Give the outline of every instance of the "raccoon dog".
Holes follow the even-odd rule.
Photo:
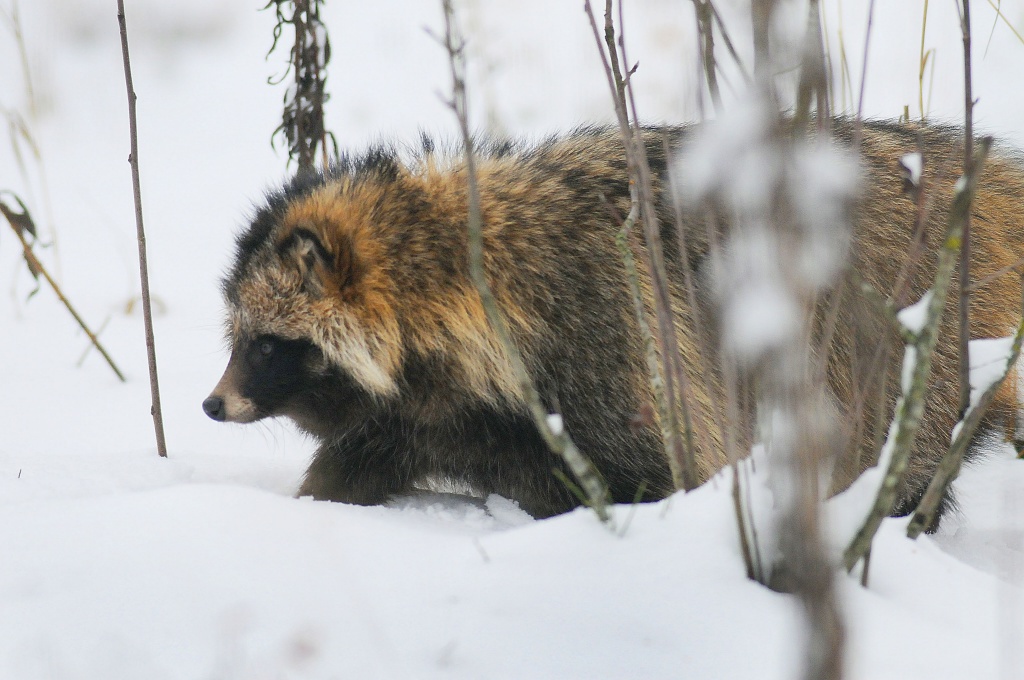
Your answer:
[[[426,151],[411,163],[390,149],[375,149],[358,158],[343,158],[328,173],[298,177],[268,199],[238,240],[234,264],[223,283],[232,352],[225,374],[202,407],[215,421],[246,422],[287,415],[319,443],[298,495],[359,504],[378,504],[433,479],[446,479],[512,498],[535,517],[555,515],[579,504],[574,495],[552,472],[563,467],[535,430],[504,350],[490,328],[467,269],[467,180],[464,165]],[[617,133],[602,129],[586,129],[530,147],[505,144],[480,149],[479,170],[486,273],[546,406],[559,411],[576,442],[600,470],[616,502],[659,499],[673,490],[657,423],[642,417],[652,400],[641,338],[615,236],[630,204],[625,154]],[[693,129],[649,130],[645,133],[684,361],[689,375],[699,477],[704,480],[723,465],[722,385],[715,349],[720,345],[700,273],[710,250],[704,216],[683,214],[687,261],[698,283],[699,316],[688,306],[671,198],[666,193],[667,157]],[[838,310],[839,322],[830,351],[828,384],[845,418],[846,449],[834,472],[834,491],[846,487],[871,460],[891,416],[899,384],[899,337],[847,286],[839,285],[819,307]],[[918,208],[903,192],[897,159],[918,147],[918,128],[888,124],[866,124],[862,145],[863,195],[856,206],[852,268],[882,291],[891,291],[909,251]],[[980,182],[974,210],[973,278],[982,279],[1024,256],[1024,216],[1017,203],[1024,194],[1024,174],[1012,159],[992,158]],[[956,416],[955,326],[946,322],[935,363],[926,415],[900,495],[900,511],[912,510],[946,447]],[[927,289],[963,151],[955,130],[924,128],[929,192],[928,251],[911,274],[908,302]],[[973,295],[973,333],[980,337],[1005,337],[1016,327],[1019,293],[1013,276],[989,282]],[[995,419],[1014,413],[1015,401],[1009,388],[996,400]],[[850,137],[849,125],[839,121],[837,138]]]

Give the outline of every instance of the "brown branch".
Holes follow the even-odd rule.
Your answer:
[[[661,411],[668,414],[670,421],[667,428],[663,428],[671,437],[663,443],[676,488],[694,489],[698,484],[693,452],[692,422],[686,398],[687,383],[676,335],[669,289],[656,213],[653,207],[651,175],[639,126],[631,127],[627,107],[627,95],[632,102],[632,89],[628,81],[632,71],[623,76],[619,66],[612,12],[612,0],[606,0],[605,8],[604,47],[591,4],[586,0],[585,8],[604,67],[625,149],[632,202],[638,206],[646,244],[646,260],[652,284],[655,311],[662,353],[662,376],[664,380],[666,405]],[[685,442],[681,441],[678,419],[681,414],[683,419],[683,435]],[[636,118],[636,109],[633,101],[634,122]],[[623,48],[623,61],[627,57]]]
[[[655,405],[658,410],[659,422],[663,441],[671,441],[672,433],[670,427],[673,421],[668,410],[665,392],[665,379],[659,363],[654,335],[648,322],[639,281],[639,272],[630,243],[630,235],[639,213],[638,203],[634,201],[630,210],[615,238],[626,273],[638,326],[645,350],[646,359]],[[681,478],[681,473],[674,457],[670,456],[669,460],[673,481],[678,489]],[[609,202],[609,209],[615,209]]]
[[[988,285],[998,278],[1019,268],[1024,264],[1024,257],[1021,257],[1012,264],[1002,268],[968,286],[968,291],[973,293]]]
[[[797,103],[794,115],[794,131],[800,135],[810,118],[812,97],[816,103],[817,123],[822,129],[830,125],[831,119],[828,102],[828,79],[823,51],[823,41],[821,33],[820,8],[817,0],[810,0],[808,7],[807,38],[808,44],[805,48],[805,57],[801,65],[797,96]]]
[[[970,295],[971,217],[969,211],[964,217],[962,244],[960,252],[959,269],[959,406],[958,410],[962,418],[970,403],[970,369],[969,350],[970,330],[969,313]],[[961,23],[964,57],[965,98],[964,163],[964,174],[968,173],[973,159],[973,109],[971,51],[971,33],[969,0],[962,0],[963,8]]]
[[[33,275],[41,274],[54,291],[58,298],[89,338],[91,342],[102,355],[121,382],[127,382],[125,377],[100,342],[71,304],[59,286],[35,255],[30,244],[24,235],[24,231],[32,231],[19,225],[32,222],[27,210],[22,204],[23,213],[17,213],[0,200],[0,211],[5,217],[21,243],[25,259]]]
[[[853,142],[852,146],[858,153],[860,150],[863,129],[862,122],[863,107],[865,96],[865,90],[869,52],[870,39],[872,31],[873,18],[875,5],[875,0],[870,0],[865,36],[861,77],[857,106],[856,115],[854,122]]]
[[[750,76],[743,64],[733,43],[724,22],[716,8],[711,0],[705,0],[710,7],[714,19],[718,27],[728,52],[739,69],[744,80],[748,83],[750,82]]]
[[[716,71],[717,67],[714,54],[713,9],[710,0],[693,0],[697,23],[704,75],[716,114],[720,116],[724,109],[718,85]]]
[[[1023,318],[1016,331],[1004,373],[983,392],[976,404],[970,406],[959,424],[959,429],[949,449],[941,461],[907,529],[908,537],[914,539],[933,526],[938,508],[946,494],[949,486],[959,473],[963,458],[991,402],[1013,368],[1020,354],[1022,341],[1024,337],[1024,320]]]
[[[117,0],[117,16],[119,25],[128,104],[130,136],[130,153],[129,160],[132,178],[139,255],[142,302],[152,402],[151,411],[153,417],[158,454],[165,458],[167,454],[160,400],[150,295],[146,243],[143,221],[139,170],[136,101],[131,72],[128,42],[123,0]]]
[[[891,514],[896,498],[896,488],[907,465],[911,448],[922,418],[933,352],[938,338],[938,329],[961,242],[964,217],[969,213],[977,181],[992,142],[991,138],[984,138],[969,169],[958,183],[948,221],[945,239],[939,254],[939,260],[926,313],[926,322],[914,345],[917,355],[909,387],[898,402],[893,424],[894,430],[890,435],[892,449],[887,470],[874,504],[861,528],[844,552],[843,563],[848,572],[864,557],[884,517]]]
[[[445,25],[443,44],[448,53],[453,85],[453,97],[449,103],[457,118],[464,146],[469,198],[468,221],[468,243],[471,278],[479,293],[489,324],[498,336],[509,358],[530,413],[539,432],[552,452],[562,459],[582,488],[587,503],[602,521],[611,525],[612,518],[609,509],[609,494],[606,484],[593,464],[576,446],[565,428],[553,429],[548,419],[548,414],[517,346],[513,342],[507,321],[499,308],[488,283],[483,262],[483,240],[480,198],[472,139],[469,130],[466,102],[465,71],[463,51],[465,43],[457,34],[451,0],[442,0]]]

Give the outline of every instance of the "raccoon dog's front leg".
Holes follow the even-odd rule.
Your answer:
[[[297,496],[311,496],[315,499],[365,505],[382,504],[393,496],[412,491],[413,469],[411,452],[404,449],[398,440],[383,433],[360,432],[345,435],[337,439],[323,442],[314,455]]]

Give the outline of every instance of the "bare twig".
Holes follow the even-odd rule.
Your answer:
[[[583,490],[588,504],[603,522],[611,524],[608,489],[593,463],[580,452],[564,427],[556,432],[550,425],[547,413],[518,348],[512,340],[507,321],[499,308],[488,283],[483,264],[483,239],[480,200],[472,138],[469,131],[465,86],[464,43],[457,31],[451,0],[442,0],[445,24],[443,44],[448,53],[453,84],[453,95],[450,105],[456,115],[464,145],[469,199],[468,232],[470,268],[471,278],[479,293],[489,323],[498,336],[509,358],[535,425],[551,450],[563,460]]]
[[[919,59],[919,72],[918,77],[919,83],[919,99],[920,119],[923,123],[926,117],[924,101],[924,76],[927,64],[932,55],[932,50],[925,51],[925,40],[929,0],[924,0]],[[907,119],[909,122],[909,113]]]
[[[117,0],[117,15],[119,26],[128,103],[130,134],[130,153],[129,160],[132,177],[139,255],[142,301],[152,402],[151,411],[153,417],[158,454],[165,458],[167,454],[159,390],[151,305],[145,235],[143,221],[139,170],[136,101],[131,72],[127,32],[123,0]]]
[[[22,245],[24,257],[31,273],[35,276],[42,275],[54,291],[58,298],[83,330],[117,376],[123,383],[127,380],[97,338],[71,304],[64,294],[60,287],[35,255],[25,233],[32,235],[36,232],[27,208],[21,203],[21,213],[17,212],[0,200],[0,212],[6,219]],[[21,202],[15,195],[15,200]]]
[[[5,10],[0,10],[0,16],[4,21],[13,35],[18,52],[28,102],[29,116],[34,119],[37,117],[39,110],[37,98],[30,71],[27,51],[20,19],[18,0],[13,0],[9,13]]]
[[[853,148],[859,152],[863,128],[862,122],[863,108],[865,97],[867,69],[869,53],[869,48],[873,22],[873,17],[875,5],[875,0],[870,0],[866,28],[860,84],[857,103],[856,116],[854,121]]]
[[[632,71],[623,76],[619,66],[612,12],[612,0],[605,0],[604,48],[591,4],[586,0],[584,6],[605,70],[625,149],[632,203],[638,208],[646,243],[646,262],[651,279],[659,338],[661,347],[662,377],[664,381],[665,405],[658,410],[668,416],[668,425],[662,424],[666,454],[676,488],[691,490],[698,485],[693,448],[692,420],[686,399],[686,379],[675,330],[669,285],[664,263],[660,233],[652,199],[651,178],[643,140],[639,128],[630,126],[626,99],[632,92],[628,79]],[[679,415],[683,418],[683,435],[685,442],[680,439]]]
[[[888,457],[889,464],[873,506],[860,529],[842,556],[844,565],[848,572],[864,557],[884,517],[891,514],[896,498],[896,488],[906,467],[912,445],[922,417],[933,352],[938,336],[938,329],[961,242],[964,217],[970,210],[977,181],[992,142],[991,137],[980,141],[978,150],[968,171],[958,183],[947,225],[947,229],[926,311],[926,321],[913,346],[916,356],[909,385],[898,402],[889,437],[883,450],[883,458]]]
[[[639,213],[638,203],[634,201],[628,215],[622,222],[622,226],[616,237],[616,243],[625,268],[640,334],[644,344],[646,358],[654,400],[659,413],[659,420],[663,441],[671,441],[672,434],[670,430],[672,419],[668,411],[665,389],[665,381],[658,358],[654,335],[647,320],[647,315],[640,286],[638,269],[630,243],[630,235]],[[678,467],[672,469],[674,483],[680,479]],[[670,466],[675,457],[669,457]]]
[[[962,244],[960,252],[959,271],[959,405],[959,412],[962,418],[970,403],[970,374],[969,349],[970,329],[969,314],[970,292],[971,216],[969,210],[964,217]],[[970,0],[962,0],[961,24],[964,56],[964,90],[965,104],[964,173],[969,172],[973,157],[973,110],[971,44]]]
[[[713,9],[710,0],[693,0],[697,23],[699,37],[701,45],[701,52],[704,75],[716,114],[720,116],[723,111],[723,106],[717,80],[717,68],[714,53]]]
[[[743,64],[731,39],[726,26],[712,0],[705,0],[710,8],[714,19],[718,27],[724,43],[729,53],[745,81],[749,84],[750,80],[750,76]]]
[[[767,86],[772,76],[770,52],[770,19],[779,0],[752,0],[751,4],[753,35],[754,59],[754,78],[760,86]]]
[[[1021,267],[1024,263],[1024,256],[1013,263],[1004,267],[981,279],[972,283],[967,289],[973,293],[983,288],[1002,276]]]
[[[808,7],[807,33],[804,60],[801,68],[797,96],[797,103],[794,119],[794,128],[799,135],[810,118],[812,96],[816,103],[816,121],[819,128],[825,128],[831,124],[828,91],[828,80],[823,50],[823,41],[821,33],[820,7],[818,0],[810,0]]]
[[[976,403],[970,405],[955,431],[955,437],[949,449],[941,461],[908,527],[907,536],[915,540],[922,532],[933,526],[937,511],[952,481],[957,477],[965,454],[990,404],[1015,365],[1020,354],[1022,339],[1024,339],[1024,318],[1015,334],[1005,368],[1001,376],[984,391]]]

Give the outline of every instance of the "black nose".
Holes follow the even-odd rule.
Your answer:
[[[224,421],[226,417],[224,401],[221,397],[215,396],[210,396],[204,400],[202,405],[205,413],[214,420],[219,421]]]

